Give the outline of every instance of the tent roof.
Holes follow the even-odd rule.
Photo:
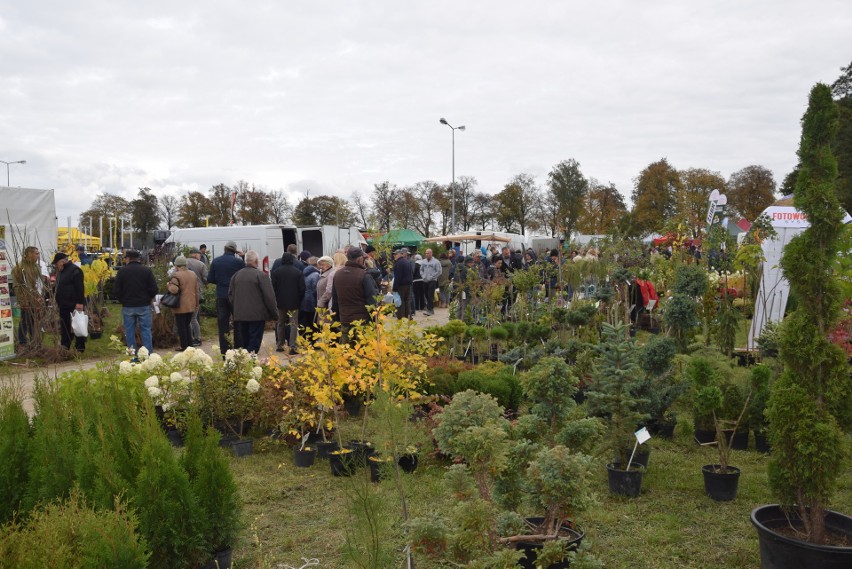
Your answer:
[[[464,234],[458,234],[432,237],[423,240],[429,242],[438,242],[449,241],[453,242],[474,241],[485,241],[509,243],[512,239],[492,233],[483,233],[479,234],[471,233],[466,233]]]
[[[426,239],[424,236],[418,232],[410,229],[394,229],[382,235],[376,235],[368,241],[373,242],[385,243],[393,245],[398,244],[406,246],[415,246]]]

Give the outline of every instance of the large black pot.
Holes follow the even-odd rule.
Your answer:
[[[676,426],[676,419],[669,420],[663,419],[650,419],[644,424],[652,435],[668,439],[672,439],[674,435],[674,431]]]
[[[519,567],[526,569],[536,569],[538,551],[542,549],[543,544],[535,542],[516,542],[515,546],[517,550],[524,552],[524,556],[519,561]],[[563,543],[566,552],[575,551],[581,543],[585,535],[582,531],[577,528],[572,527],[567,521],[561,525],[559,541]],[[566,569],[570,566],[568,561],[564,561],[548,565],[547,569]],[[537,525],[543,523],[544,517],[532,517],[525,520],[531,524]]]
[[[723,432],[726,438],[727,443],[730,444],[732,449],[737,450],[747,450],[748,446],[749,434],[748,430],[744,431],[737,431],[725,430]]]
[[[711,430],[695,429],[694,434],[695,440],[700,444],[706,444],[713,443],[716,439],[716,434],[715,430]]]
[[[368,457],[376,451],[371,442],[359,440],[349,440],[344,447],[353,451],[355,464],[359,466],[366,466]]]
[[[767,436],[765,431],[759,431],[755,430],[754,433],[755,446],[755,450],[761,453],[766,454],[770,453],[771,449]]]
[[[702,467],[704,482],[705,493],[711,498],[717,501],[731,501],[737,496],[738,482],[740,475],[740,470],[732,466],[728,466],[728,472],[724,473],[718,472],[719,464],[711,464]]]
[[[314,444],[317,448],[317,458],[324,459],[328,459],[331,452],[339,449],[339,443],[336,441],[319,441]]]
[[[294,453],[294,465],[297,467],[309,467],[314,464],[317,453],[317,451],[315,447],[306,446],[303,450],[298,447],[294,447],[293,451]]]
[[[647,470],[649,463],[649,459],[651,451],[651,448],[646,445],[638,447],[632,458],[631,467],[637,465],[641,465]],[[625,453],[629,460],[632,451],[634,450],[630,449]]]
[[[227,548],[227,549],[214,553],[213,559],[204,566],[204,569],[230,569],[232,565],[232,548]]]
[[[337,477],[342,476],[350,476],[355,473],[356,468],[354,452],[345,448],[344,450],[333,451],[328,456],[330,466],[332,475]]]
[[[608,481],[610,492],[628,497],[637,497],[640,493],[642,477],[644,471],[644,467],[634,465],[628,470],[623,470],[620,463],[616,462],[607,465],[608,477]]]
[[[344,408],[350,417],[356,417],[360,416],[363,410],[364,402],[361,396],[347,394],[343,396],[343,402]]]
[[[370,471],[370,477],[372,482],[379,482],[387,475],[382,466],[393,459],[387,458],[383,458],[374,453],[368,457],[367,461]]]
[[[400,455],[398,462],[399,465],[402,470],[407,473],[412,473],[416,470],[419,463],[419,459],[418,454],[414,453],[407,453]]]
[[[245,457],[253,454],[253,438],[243,438],[235,440],[231,443],[231,447],[233,456],[239,458]]]
[[[751,521],[758,533],[762,569],[799,569],[808,568],[831,569],[849,569],[852,565],[852,547],[839,547],[818,545],[809,543],[776,533],[774,529],[792,526],[801,529],[801,521],[796,511],[791,511],[788,518],[778,504],[757,507],[751,513]],[[825,518],[826,529],[845,535],[848,541],[852,541],[852,517],[827,510]]]

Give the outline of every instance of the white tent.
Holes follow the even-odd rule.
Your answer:
[[[32,245],[40,248],[42,252],[42,259],[49,261],[57,246],[57,225],[54,190],[47,190],[0,187],[0,224],[6,227],[6,245],[15,261],[20,258],[24,247]]]
[[[783,276],[780,263],[784,247],[797,235],[806,229],[809,225],[806,214],[796,209],[793,205],[792,196],[786,196],[762,212],[769,217],[777,235],[775,239],[763,241],[762,247],[765,260],[763,264],[763,272],[756,300],[754,314],[748,336],[747,346],[750,350],[755,347],[755,343],[767,322],[779,322],[783,319],[789,295],[789,283]],[[852,218],[847,213],[842,223],[847,224],[852,222]]]

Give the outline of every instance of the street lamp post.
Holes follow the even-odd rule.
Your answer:
[[[453,233],[456,229],[456,195],[455,172],[455,162],[454,139],[454,135],[456,130],[464,131],[466,126],[462,125],[455,127],[451,126],[445,118],[440,118],[439,122],[451,128],[452,132],[452,205],[451,230]]]
[[[7,173],[7,186],[11,187],[10,186],[9,164],[26,164],[26,160],[12,161],[6,161],[0,160],[0,163],[2,163],[6,165]]]

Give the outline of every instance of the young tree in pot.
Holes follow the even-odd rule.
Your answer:
[[[673,372],[672,364],[677,351],[676,342],[671,338],[660,336],[654,336],[640,350],[639,362],[644,372],[638,394],[649,402],[641,409],[648,417],[645,424],[651,434],[671,438],[676,424],[676,416],[669,410],[675,402],[688,388],[688,383],[681,380],[680,375]]]
[[[753,430],[755,437],[755,449],[762,452],[768,452],[767,427],[768,422],[765,415],[765,411],[768,403],[770,391],[770,381],[772,377],[772,370],[768,365],[760,364],[752,368],[750,381],[752,395],[748,412],[748,426]]]
[[[838,122],[838,111],[827,85],[818,84],[811,91],[808,109],[802,120],[803,129],[799,151],[800,168],[794,192],[794,205],[808,217],[810,227],[790,241],[783,253],[781,267],[799,301],[798,308],[782,323],[779,333],[780,356],[786,369],[773,384],[767,411],[772,457],[769,467],[769,479],[773,492],[785,509],[796,511],[790,522],[801,531],[800,538],[811,544],[830,544],[832,536],[827,530],[828,516],[841,516],[849,526],[849,517],[829,513],[827,506],[849,458],[849,447],[846,435],[852,427],[852,386],[846,354],[826,337],[839,316],[841,293],[833,268],[837,255],[843,215],[833,187],[837,176],[837,164],[830,147]],[[844,568],[852,564],[852,547],[831,548],[845,551]],[[752,519],[761,534],[760,507],[752,513]]]
[[[605,448],[615,454],[615,462],[607,467],[609,472],[627,470],[635,441],[634,434],[636,427],[645,417],[640,410],[648,401],[636,395],[640,388],[642,371],[638,363],[638,350],[635,340],[627,335],[627,324],[610,325],[605,323],[602,327],[603,341],[598,347],[600,357],[594,367],[594,382],[588,393],[589,409],[591,413],[605,418],[608,424],[608,428],[605,438]],[[638,486],[633,489],[638,492]]]

